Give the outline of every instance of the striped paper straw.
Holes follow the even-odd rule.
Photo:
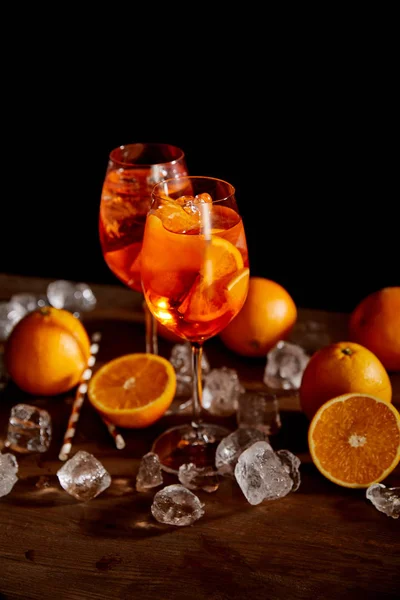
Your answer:
[[[63,443],[59,455],[59,459],[63,461],[67,460],[72,448],[72,441],[75,435],[77,423],[80,417],[81,410],[88,387],[89,380],[91,379],[93,372],[92,368],[95,364],[99,348],[99,343],[101,339],[101,332],[95,332],[92,336],[91,340],[90,355],[87,367],[83,373],[76,393],[68,423],[64,436]],[[121,449],[125,447],[125,443],[120,433],[116,430],[115,426],[110,423],[100,415],[115,443],[117,448]]]
[[[122,436],[118,431],[115,425],[109,421],[104,416],[100,415],[110,434],[113,438],[117,449],[121,449],[125,448],[125,441]]]

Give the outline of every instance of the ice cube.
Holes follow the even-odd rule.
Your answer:
[[[204,203],[208,204],[212,203],[212,198],[210,194],[206,193],[196,194],[194,201],[195,204],[204,204]]]
[[[15,484],[18,480],[17,474],[18,470],[18,463],[14,455],[10,453],[0,453],[0,497],[4,496],[10,493]]]
[[[288,450],[284,449],[276,451],[276,454],[281,461],[285,469],[288,473],[293,481],[292,492],[297,491],[300,486],[301,481],[300,468],[301,462],[299,458]]]
[[[310,356],[319,349],[331,343],[332,339],[328,332],[326,324],[315,321],[310,320],[303,322],[296,322],[296,323],[288,338],[288,341],[303,348],[309,356]]]
[[[47,296],[50,304],[56,308],[64,309],[76,314],[78,317],[81,312],[86,312],[94,309],[96,305],[96,299],[92,290],[88,284],[84,283],[75,283],[64,280],[57,280],[50,283],[47,288]]]
[[[268,352],[263,381],[267,387],[278,390],[297,390],[300,386],[304,370],[310,358],[301,346],[282,340],[281,340]]]
[[[142,457],[136,478],[136,490],[139,492],[145,492],[152,488],[160,485],[163,483],[163,479],[161,465],[158,455],[152,452],[149,452]]]
[[[281,422],[279,408],[279,402],[276,395],[268,392],[258,391],[244,391],[239,397],[237,415],[236,415],[238,427],[254,428],[264,432],[268,435],[272,435],[277,433],[281,427]]]
[[[191,195],[183,195],[178,198],[175,201],[177,204],[183,207],[187,204],[189,203],[193,203],[195,198]]]
[[[400,514],[400,487],[395,487],[389,488],[379,482],[374,484],[370,485],[366,491],[366,496],[368,500],[370,500],[377,510],[395,519],[399,518]]]
[[[217,472],[211,467],[198,467],[193,463],[186,463],[179,466],[178,477],[180,483],[189,489],[201,489],[210,493],[216,491],[219,486],[219,477]]]
[[[237,429],[221,440],[216,449],[215,458],[215,465],[219,474],[226,476],[233,476],[235,467],[239,457],[243,451],[257,441],[261,440],[265,441],[268,439],[265,433],[257,429],[244,427]]]
[[[3,302],[3,300],[0,304],[0,342],[6,340],[10,334],[15,325],[20,321],[27,311],[22,305],[17,302],[13,301]]]
[[[5,445],[13,450],[21,453],[38,452],[42,453],[48,450],[51,442],[52,430],[51,416],[46,410],[27,404],[20,403],[12,407],[9,418],[7,434]]]
[[[191,525],[205,514],[204,505],[196,495],[181,484],[173,484],[163,488],[155,494],[151,508],[152,514],[157,521],[164,524],[179,526],[184,526]]]
[[[204,378],[202,402],[203,408],[211,414],[217,416],[229,416],[235,413],[237,409],[239,396],[243,389],[240,383],[238,374],[235,369],[224,367],[212,369]]]
[[[175,370],[177,382],[176,395],[178,397],[191,397],[193,389],[192,353],[191,346],[189,342],[175,344],[172,348],[171,354],[169,359]],[[210,371],[210,367],[208,359],[204,351],[202,352],[202,373],[203,377]]]
[[[240,455],[234,471],[235,477],[243,493],[250,504],[255,505],[259,504],[265,500],[273,500],[281,498],[287,495],[293,489],[293,481],[283,464],[270,445],[264,441],[255,442]]]
[[[90,453],[80,450],[61,467],[57,472],[57,474],[60,484],[67,492],[78,500],[85,501],[93,499],[109,487],[111,483],[111,476],[98,459]]]
[[[21,294],[16,294],[11,297],[10,301],[15,302],[22,306],[26,313],[31,312],[38,308],[38,302],[39,298],[31,294],[19,293]]]

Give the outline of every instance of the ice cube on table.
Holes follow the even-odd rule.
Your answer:
[[[306,353],[303,348],[290,342],[280,340],[268,353],[264,372],[263,381],[267,387],[276,390],[299,390],[303,374],[310,358]]]
[[[15,326],[27,313],[26,309],[20,304],[14,301],[0,301],[0,341],[6,341],[10,334],[12,330]]]
[[[26,313],[36,310],[39,306],[38,302],[39,298],[34,295],[26,293],[19,293],[11,296],[10,301],[15,302],[22,306]]]
[[[164,524],[179,526],[187,526],[192,524],[205,514],[204,505],[196,495],[181,484],[172,484],[160,490],[155,494],[151,508],[152,514],[157,521]]]
[[[324,346],[328,345],[333,341],[328,331],[326,324],[324,323],[310,320],[303,322],[297,321],[289,336],[287,341],[299,346],[303,348],[309,356]]]
[[[234,471],[236,480],[249,503],[253,505],[259,504],[265,500],[273,500],[281,498],[287,495],[293,488],[293,481],[288,472],[271,446],[266,441],[259,441],[250,446],[240,455]]]
[[[38,452],[42,453],[48,450],[51,442],[52,432],[52,424],[50,414],[45,410],[29,404],[20,403],[12,407],[9,418],[7,434],[5,445],[13,450],[21,453]]]
[[[204,377],[202,401],[202,407],[211,414],[217,416],[230,416],[236,412],[238,405],[238,401],[240,394],[243,390],[237,371],[231,368],[223,367],[213,369]]]
[[[170,358],[170,361],[175,370],[177,382],[176,395],[178,397],[192,397],[193,388],[192,352],[190,343],[185,342],[176,344],[172,347]],[[210,367],[208,359],[203,349],[202,358],[202,373],[203,377],[210,371]]]
[[[152,452],[149,452],[143,456],[141,460],[136,478],[136,490],[139,492],[145,492],[162,484],[163,480],[161,465],[158,455]]]
[[[189,489],[200,489],[205,491],[211,493],[217,490],[219,486],[219,477],[217,471],[211,467],[198,467],[193,463],[186,463],[179,466],[178,477],[180,483]]]
[[[287,449],[276,450],[276,454],[279,458],[283,466],[290,476],[293,482],[293,485],[291,491],[294,492],[298,490],[300,486],[301,480],[300,468],[301,462],[299,458]]]
[[[400,487],[387,488],[384,484],[376,483],[368,487],[366,494],[367,499],[370,500],[377,510],[395,519],[399,518],[400,514]]]
[[[238,402],[238,407],[236,417],[237,423],[239,427],[254,428],[264,432],[268,435],[273,435],[277,433],[281,427],[281,422],[279,408],[279,401],[276,395],[270,392],[258,391],[245,391],[240,394]]]
[[[220,475],[229,476],[233,476],[235,467],[239,457],[243,451],[257,441],[261,440],[266,441],[268,439],[265,433],[257,429],[244,427],[237,429],[222,439],[216,448],[215,459],[215,465],[217,470]]]
[[[96,497],[110,486],[111,482],[111,477],[109,473],[95,456],[85,451],[80,450],[61,467],[57,472],[57,476],[63,489],[78,500],[83,501],[91,500]]]
[[[56,308],[67,310],[79,316],[81,312],[87,312],[93,310],[96,305],[96,298],[92,290],[88,284],[84,283],[75,283],[65,280],[57,280],[50,283],[47,288],[47,297],[51,305]]]
[[[17,475],[18,469],[18,464],[17,460],[13,454],[9,453],[0,453],[0,497],[5,496],[10,493],[18,479]]]

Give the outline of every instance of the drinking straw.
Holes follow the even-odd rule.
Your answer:
[[[113,438],[117,449],[121,449],[125,448],[125,441],[122,436],[118,431],[115,425],[109,421],[104,416],[100,415],[110,434]]]
[[[77,423],[80,417],[81,410],[88,387],[89,380],[91,379],[93,372],[92,368],[96,362],[97,354],[99,350],[99,343],[101,339],[101,332],[95,332],[91,338],[90,356],[88,360],[88,365],[82,375],[80,384],[78,386],[65,433],[62,446],[59,455],[59,459],[63,461],[67,460],[72,448],[72,441],[75,435]],[[121,449],[125,447],[125,442],[121,434],[117,431],[116,427],[101,415],[100,415],[115,443],[117,449]]]

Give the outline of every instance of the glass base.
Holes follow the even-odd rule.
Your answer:
[[[162,433],[154,442],[152,448],[152,452],[156,453],[159,457],[163,470],[173,474],[177,474],[180,466],[186,463],[193,463],[198,467],[204,467],[208,466],[215,467],[215,451],[221,439],[228,435],[231,431],[221,426],[213,424],[201,424],[197,430],[190,425],[185,424],[176,426],[169,429]]]

